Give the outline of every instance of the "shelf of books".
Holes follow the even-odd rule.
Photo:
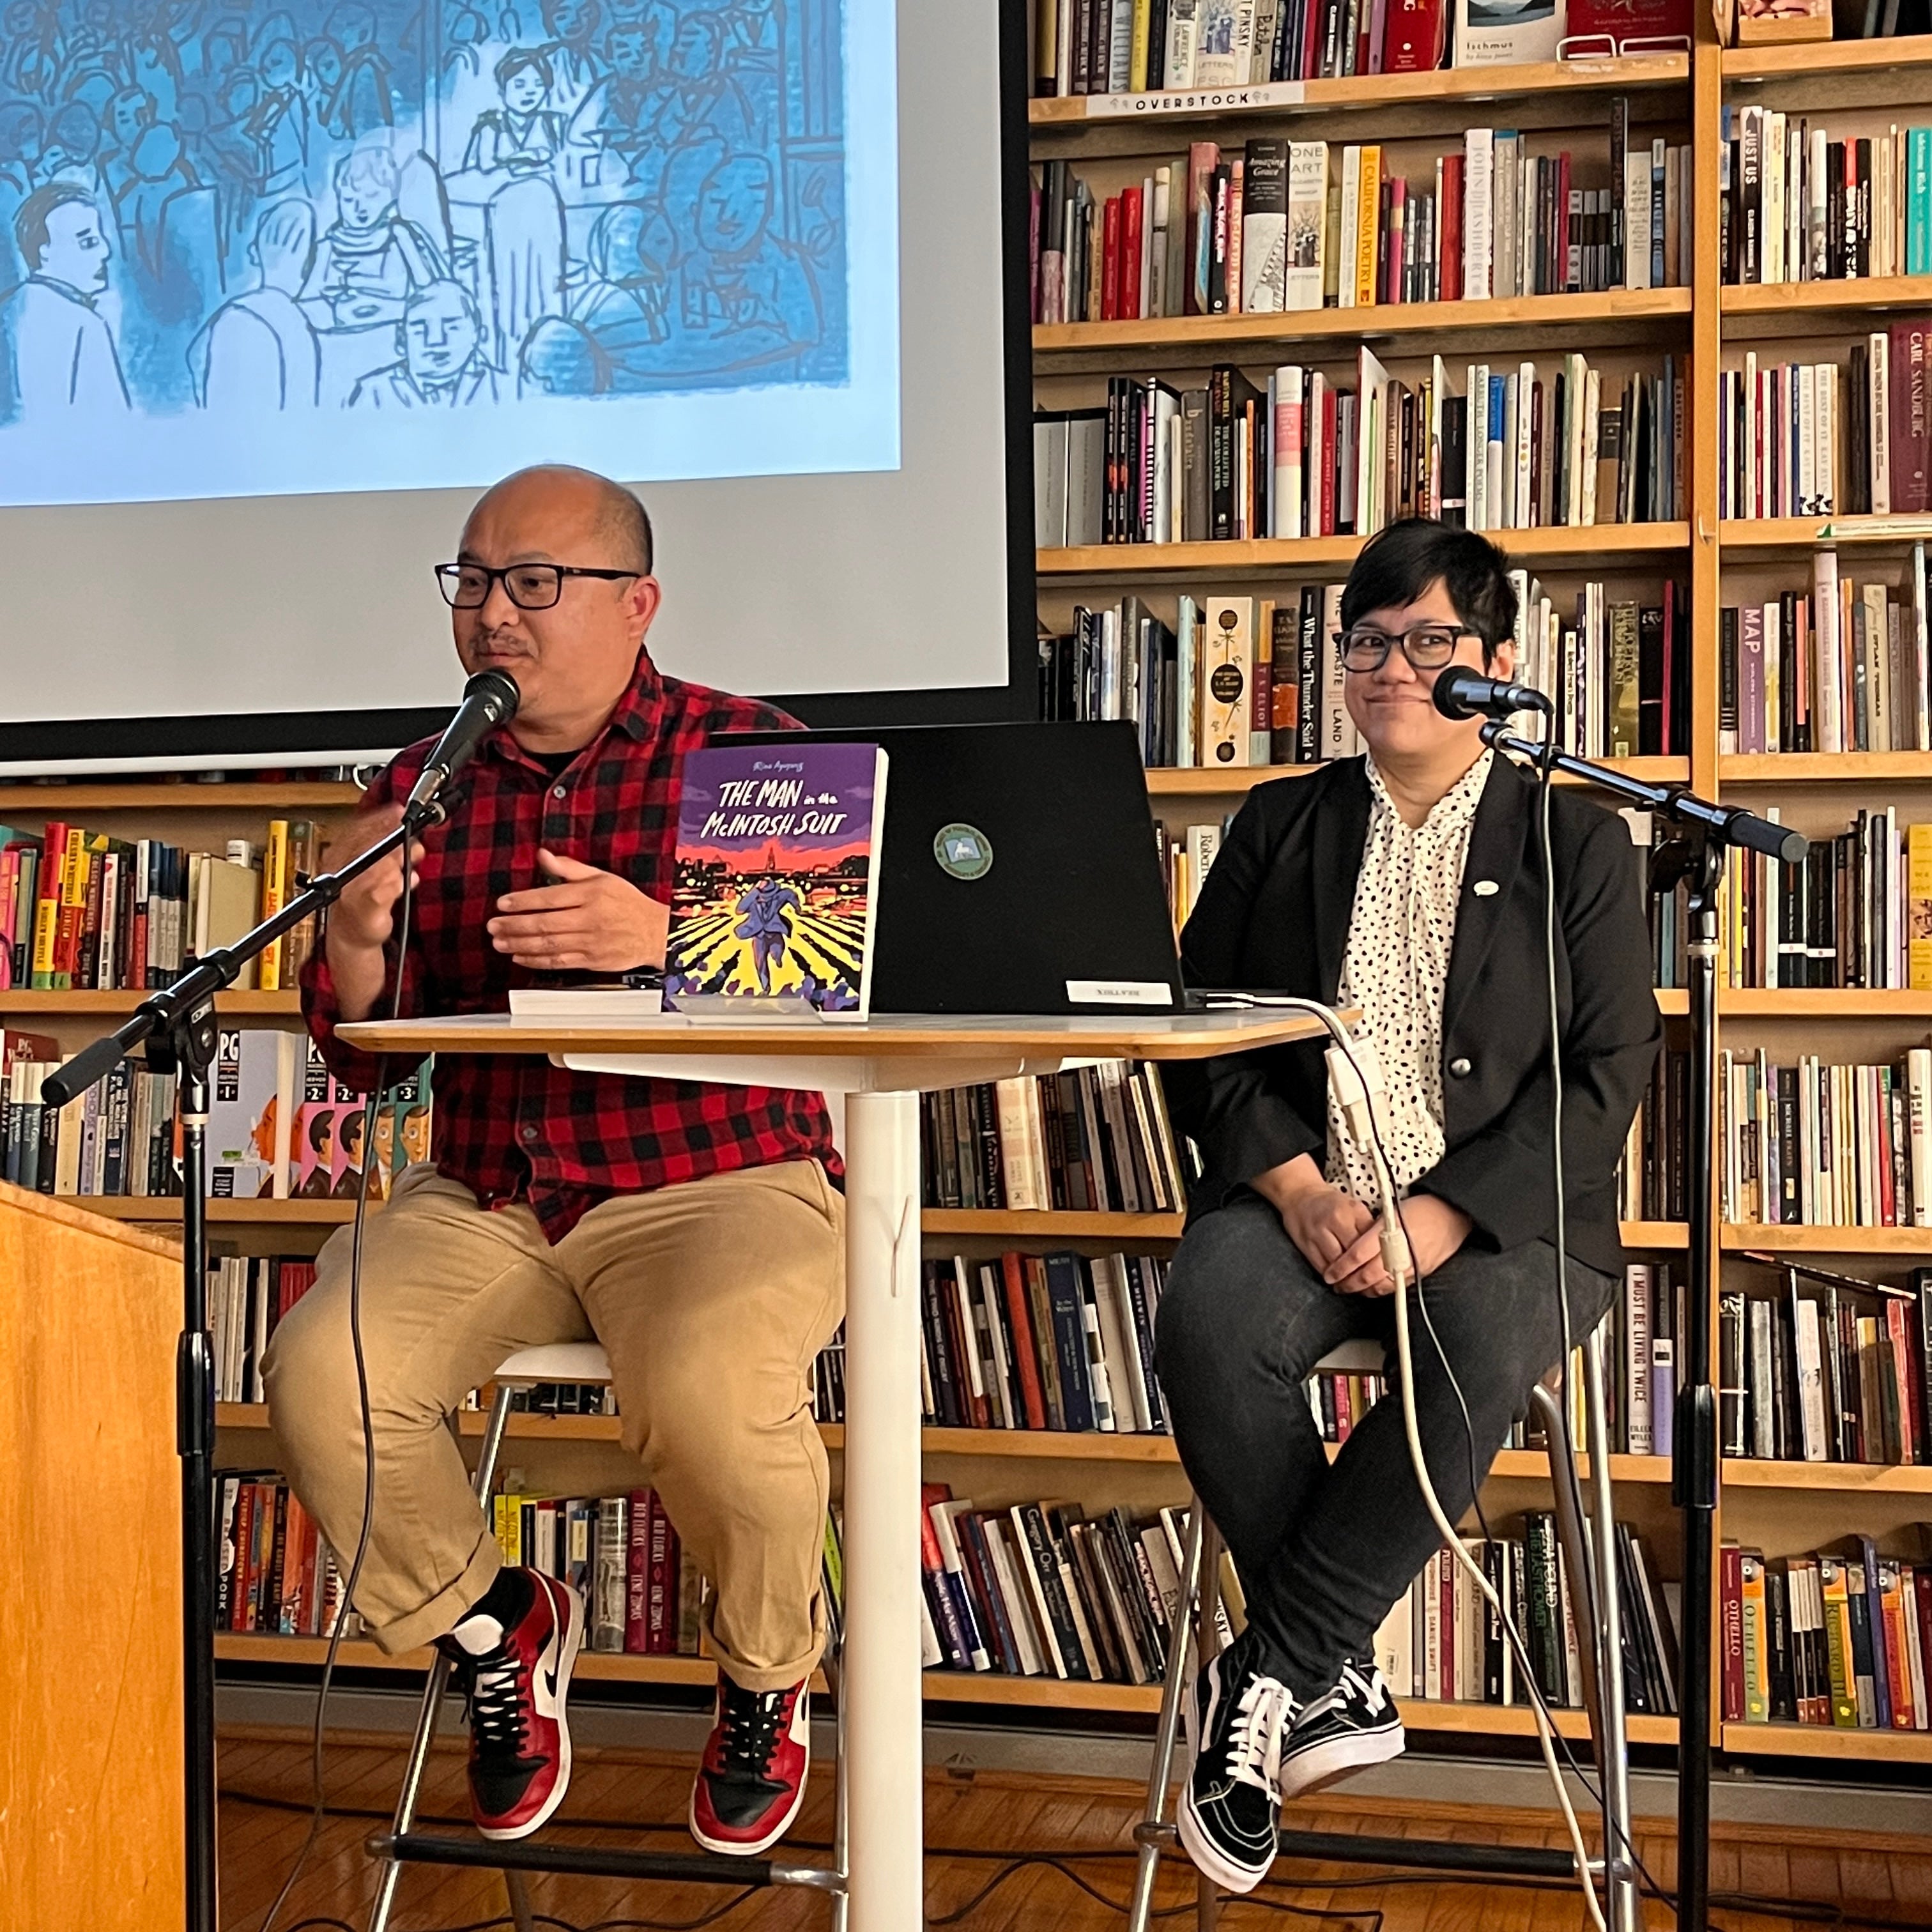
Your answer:
[[[1931,105],[1932,38],[1778,47],[1673,54],[1559,63],[1522,26],[1448,29],[1454,8],[1393,10],[1384,46],[1288,31],[1338,11],[1258,4],[1278,30],[1239,71],[1188,44],[1093,45],[1094,7],[1040,4],[1034,139],[1036,536],[1043,716],[1134,721],[1180,920],[1247,788],[1357,749],[1329,650],[1342,578],[1367,534],[1406,513],[1439,513],[1493,533],[1517,572],[1519,675],[1562,694],[1565,746],[1778,812],[1815,843],[1799,879],[1733,875],[1721,988],[1720,1295],[1712,1340],[1724,1388],[1724,1750],[1886,1764],[1932,1762],[1924,1678],[1932,1636],[1932,1173],[1911,1059],[1932,1034],[1932,956],[1911,940],[1932,869],[1932,716],[1924,547],[1932,543],[1932,441],[1907,409],[1932,334]],[[930,1700],[1150,1714],[1186,1493],[1153,1369],[1153,1318],[1180,1230],[1183,1158],[1145,1070],[1121,1066],[929,1099],[922,1230]],[[178,1220],[154,1150],[170,1100],[143,1075],[104,1136],[46,1134],[30,1073],[274,902],[358,795],[335,773],[277,781],[0,785],[0,1016],[8,1076],[4,1167],[125,1220]],[[361,1150],[328,1089],[214,1202],[224,1508],[250,1510],[218,1641],[229,1664],[314,1670],[335,1604],[333,1566],[272,1473],[256,1364],[326,1232],[350,1218]],[[1630,1271],[1611,1318],[1620,1557],[1640,1652],[1633,1741],[1672,1744],[1677,1529],[1667,1480],[1687,1205],[1666,1148],[1682,1136],[1682,1027],[1674,1024],[1624,1178]],[[631,1562],[661,1562],[664,1628],[594,1628],[585,1677],[698,1686],[674,1532],[643,1492],[572,1502],[629,1480],[607,1391],[556,1391],[510,1418],[520,1548],[622,1592]],[[1439,1557],[1378,1639],[1413,1729],[1528,1737],[1531,1713]],[[1544,1452],[1523,1438],[1501,1452],[1486,1492],[1499,1586],[1537,1604],[1531,1661],[1553,1703],[1576,1702]],[[291,1037],[304,937],[223,1013]],[[1317,1376],[1310,1412],[1334,1454],[1384,1394],[1379,1377]],[[842,1362],[835,1346],[812,1390],[828,1448],[842,1452]],[[1658,933],[1661,1011],[1684,1013],[1680,927]],[[351,1637],[346,1664],[421,1670]],[[54,956],[33,944],[41,899],[55,902]],[[1418,20],[1442,26],[1438,44],[1397,44]]]
[[[1447,102],[1464,119],[1473,104],[1492,100],[1510,103],[1514,113],[1546,103],[1554,113],[1574,112],[1579,96],[1684,88],[1690,77],[1690,60],[1686,54],[1667,52],[1625,58],[1514,62],[1472,68],[1272,80],[1229,87],[1166,86],[1120,93],[1054,92],[1029,102],[1029,122],[1034,129],[1102,134],[1124,122],[1144,142],[1171,124],[1210,122],[1218,127],[1280,120],[1302,123],[1327,112],[1388,108],[1400,111],[1406,126],[1417,113]]]

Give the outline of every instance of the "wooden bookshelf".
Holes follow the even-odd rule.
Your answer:
[[[1807,340],[1806,360],[1828,353],[1822,339],[1862,333],[1868,315],[1932,308],[1932,278],[1720,289],[1715,256],[1718,117],[1722,103],[1773,100],[1807,112],[1932,100],[1932,38],[1719,51],[1703,16],[1696,55],[1367,77],[1204,96],[1192,104],[1058,99],[1029,104],[1035,152],[1082,160],[1180,152],[1197,135],[1232,142],[1270,129],[1339,140],[1456,139],[1463,124],[1487,118],[1522,128],[1602,130],[1612,93],[1626,93],[1645,127],[1688,121],[1697,152],[1694,288],[1042,327],[1033,333],[1037,371],[1048,380],[1313,359],[1338,368],[1366,341],[1384,354],[1500,358],[1596,346],[1682,356],[1688,373],[1687,518],[1666,524],[1497,532],[1510,556],[1538,572],[1688,578],[1694,638],[1691,756],[1631,762],[1642,776],[1772,798],[1783,787],[1896,788],[1904,800],[1932,782],[1932,753],[1722,758],[1717,752],[1716,622],[1728,565],[1774,566],[1796,580],[1821,543],[1889,560],[1932,536],[1932,518],[1721,520],[1717,513],[1715,374],[1726,340]],[[1353,536],[1253,543],[1093,546],[1037,554],[1042,596],[1060,608],[1088,586],[1156,590],[1339,578],[1361,547]],[[1019,1494],[1086,1484],[1100,1496],[1186,1486],[1168,1437],[933,1429],[922,1438],[926,1458],[992,1468]],[[284,783],[0,785],[0,823],[180,812],[229,820],[253,837],[264,818],[347,811],[356,788],[298,777]],[[1726,1460],[1722,1494],[1749,1501],[1753,1525],[1789,1521],[1809,1546],[1821,1516],[1846,1529],[1932,1513],[1932,1468]],[[927,1211],[921,1233],[935,1244],[1172,1245],[1181,1232],[1179,1216]],[[1916,1036],[1932,1021],[1932,994],[1724,990],[1720,1022],[1862,1021]],[[1155,1689],[928,1672],[928,1702],[1152,1718]],[[1928,1736],[1727,1724],[1721,1743],[1740,1757],[1932,1764]],[[1932,1256],[1932,1230],[1726,1226],[1721,1250],[1883,1258],[1894,1269]],[[508,1433],[538,1479],[550,1444],[560,1460],[620,1442],[616,1418],[512,1417]],[[1290,768],[1149,772],[1151,799],[1218,813]],[[1402,1700],[1405,1720],[1417,1732],[1528,1738],[1528,1711]],[[351,1218],[352,1202],[218,1202],[209,1210],[218,1225],[325,1228]],[[712,1679],[701,1660],[585,1655],[585,1678],[700,1688]],[[230,1666],[314,1670],[325,1648],[317,1640],[224,1635],[219,1653]],[[1610,1476],[1647,1514],[1668,1508],[1669,1464],[1662,1458],[1616,1456]],[[0,999],[0,1013],[100,1015],[124,1010],[135,996],[20,995]],[[1689,1233],[1682,1223],[1630,1222],[1622,1234],[1637,1253],[1682,1257]],[[178,1222],[178,1201],[87,1199],[76,1204],[122,1220]],[[260,1406],[222,1405],[217,1420],[238,1449],[259,1451],[266,1418]],[[1492,1480],[1547,1490],[1547,1462],[1540,1451],[1504,1450]],[[421,1672],[426,1655],[392,1660],[358,1642],[344,1647],[346,1667]],[[1675,1721],[1635,1717],[1633,1742],[1668,1747]],[[226,1009],[292,1016],[291,996],[266,994]],[[484,1426],[481,1412],[464,1413],[458,1429],[472,1439]],[[1681,1016],[1685,995],[1660,994],[1660,1010]],[[1579,1714],[1560,1714],[1567,1736],[1584,1734]],[[827,1447],[842,1450],[843,1430],[825,1427]]]
[[[1932,1228],[1909,1227],[1862,1227],[1726,1223],[1721,1229],[1720,1245],[1727,1252],[1753,1250],[1795,1253],[1883,1256],[1918,1258],[1932,1263]]]
[[[928,1427],[922,1431],[922,1451],[930,1458],[1000,1458],[1015,1460],[1179,1466],[1178,1451],[1172,1436],[1156,1433]],[[505,1438],[521,1442],[621,1441],[621,1418],[614,1416],[557,1416],[515,1412],[506,1419]],[[1548,1461],[1542,1450],[1501,1450],[1490,1472],[1492,1480],[1547,1480]],[[1672,1474],[1668,1458],[1618,1455],[1611,1457],[1611,1475],[1616,1482],[1668,1484]],[[266,1405],[224,1402],[216,1405],[217,1428],[232,1432],[264,1432],[268,1426]],[[481,1438],[488,1420],[482,1409],[460,1411],[456,1418],[458,1433],[466,1438]],[[842,1451],[845,1440],[842,1424],[819,1424],[820,1434],[829,1450]],[[1579,1457],[1580,1468],[1587,1475],[1589,1458]],[[1330,1444],[1330,1460],[1340,1445]]]
[[[62,991],[21,989],[0,992],[0,1018],[11,1015],[97,1016],[105,1019],[130,1014],[147,995],[147,989]],[[299,993],[291,990],[267,992],[230,990],[217,994],[217,1013],[240,1017],[299,1015]]]
[[[1801,112],[1900,106],[1932,100],[1932,34],[1727,49],[1721,55],[1722,86],[1726,96],[1744,104],[1786,98],[1802,101]]]
[[[1011,1677],[999,1672],[967,1673],[934,1669],[922,1673],[922,1692],[928,1702],[980,1704],[1153,1714],[1160,1708],[1160,1687],[1066,1681],[1047,1677]],[[586,1681],[707,1688],[715,1682],[715,1666],[707,1658],[612,1654],[584,1650],[579,1654],[574,1675]],[[1413,1730],[1502,1736],[1534,1736],[1534,1715],[1526,1708],[1401,1700],[1405,1726]],[[218,1660],[320,1669],[327,1656],[327,1640],[250,1633],[218,1633],[215,1641]],[[338,1668],[422,1675],[431,1660],[427,1648],[392,1657],[367,1640],[348,1640],[339,1647]],[[1631,1740],[1636,1743],[1675,1743],[1675,1720],[1636,1716],[1630,1719]],[[1588,1728],[1580,1712],[1556,1712],[1558,1732],[1568,1738],[1586,1738]],[[814,1676],[814,1690],[825,1690],[824,1678]]]
[[[0,784],[0,814],[18,814],[60,819],[80,813],[185,810],[208,812],[257,811],[278,816],[296,811],[340,809],[354,806],[361,796],[358,788],[344,782],[292,780],[285,782]]]
[[[1801,1756],[1904,1765],[1932,1765],[1932,1733],[1775,1724],[1726,1723],[1721,1726],[1724,1750],[1740,1755]]]
[[[1310,776],[1322,768],[1319,765],[1242,767],[1170,767],[1151,769],[1146,773],[1150,794],[1153,797],[1232,797],[1246,794],[1256,786],[1281,778]],[[1616,768],[1651,783],[1682,782],[1688,778],[1689,760],[1682,758],[1646,757],[1611,760]],[[1568,784],[1573,782],[1559,773],[1558,784]]]
[[[1168,368],[1200,365],[1262,350],[1320,355],[1322,344],[1396,343],[1402,354],[1426,354],[1436,347],[1478,339],[1501,350],[1530,344],[1570,350],[1681,339],[1692,310],[1690,290],[1664,289],[1376,305],[1358,308],[1035,325],[1032,333],[1036,364],[1049,374],[1117,365],[1131,356]]]
[[[1932,1466],[1788,1462],[1729,1457],[1724,1460],[1722,1480],[1726,1485],[1738,1489],[1821,1492],[1855,1496],[1876,1495],[1932,1495]]]
[[[1719,527],[1721,550],[1747,558],[1828,548],[1862,547],[1904,550],[1918,542],[1932,542],[1932,517],[1846,516],[1724,520]]]
[[[1932,782],[1932,752],[1900,752],[1834,753],[1786,753],[1723,755],[1718,760],[1719,776],[1726,786],[1769,786],[1888,783],[1917,784]]]
[[[1289,578],[1326,571],[1345,574],[1366,539],[1342,536],[1161,544],[1104,544],[1036,550],[1036,574],[1052,582],[1190,578],[1219,580],[1261,576]],[[1573,564],[1582,567],[1658,560],[1660,568],[1669,568],[1689,549],[1689,526],[1678,520],[1580,526],[1555,526],[1495,533],[1514,560],[1547,567]]]
[[[1118,97],[1057,97],[1034,99],[1028,104],[1029,124],[1036,130],[1072,129],[1100,134],[1125,124],[1145,136],[1168,125],[1213,122],[1216,126],[1332,112],[1394,109],[1402,112],[1405,134],[1417,113],[1438,106],[1453,110],[1459,127],[1468,120],[1467,109],[1490,100],[1510,104],[1514,123],[1526,122],[1525,110],[1537,109],[1568,116],[1600,114],[1593,96],[1616,92],[1648,92],[1688,86],[1690,57],[1671,53],[1614,59],[1544,62],[1270,84],[1266,86]]]
[[[1720,308],[1726,340],[1752,340],[1868,327],[1861,317],[1885,312],[1932,308],[1932,276],[1905,276],[1774,284],[1727,285],[1720,292]]]
[[[921,1231],[926,1234],[987,1237],[1041,1240],[1076,1238],[1133,1240],[1179,1239],[1184,1218],[1179,1214],[928,1209],[921,1210]]]
[[[210,1199],[206,1204],[210,1223],[226,1222],[259,1225],[334,1225],[353,1220],[356,1204],[352,1200]],[[72,1196],[75,1206],[109,1219],[123,1221],[178,1223],[182,1218],[182,1203],[177,1197]],[[371,1201],[370,1210],[380,1209],[380,1202]]]
[[[1932,1018],[1932,991],[1898,989],[1816,988],[1774,989],[1724,988],[1719,990],[1718,1004],[1719,1015],[1726,1017],[1782,1017],[1816,1018]]]

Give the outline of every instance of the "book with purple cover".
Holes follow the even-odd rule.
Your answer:
[[[664,984],[666,1007],[681,1011],[719,1008],[738,1000],[761,1006],[807,1004],[824,1015],[866,1018],[888,755],[882,748],[862,743],[769,744],[713,746],[690,754],[685,760]]]

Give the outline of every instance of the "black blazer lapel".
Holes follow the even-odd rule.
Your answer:
[[[1532,789],[1510,762],[1498,754],[1486,782],[1472,824],[1457,912],[1456,926],[1444,1001],[1443,1038],[1450,1037],[1465,1001],[1482,970],[1505,909],[1515,892],[1532,818]],[[1496,888],[1480,894],[1475,889],[1480,881]]]
[[[1317,806],[1312,841],[1314,877],[1312,881],[1318,999],[1332,1005],[1337,991],[1366,844],[1371,796],[1364,764],[1359,760],[1326,790]]]

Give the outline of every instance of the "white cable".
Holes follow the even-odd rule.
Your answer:
[[[1373,1162],[1380,1197],[1381,1246],[1382,1260],[1395,1285],[1396,1336],[1406,1438],[1419,1488],[1445,1546],[1473,1580],[1522,1654],[1525,1649],[1511,1617],[1481,1566],[1472,1559],[1444,1511],[1428,1472],[1415,1410],[1408,1303],[1412,1261],[1373,1108],[1373,1096],[1348,1031],[1334,1011],[1317,1001],[1292,996],[1269,996],[1251,1004],[1304,1012],[1320,1020],[1335,1042],[1329,1063],[1332,1072],[1344,1062],[1353,1076],[1352,1091],[1337,1094],[1350,1133]],[[1540,1694],[1532,1696],[1532,1706],[1542,1753],[1571,1844],[1573,1863],[1594,1932],[1607,1932],[1580,1826],[1556,1758],[1554,1730]]]

